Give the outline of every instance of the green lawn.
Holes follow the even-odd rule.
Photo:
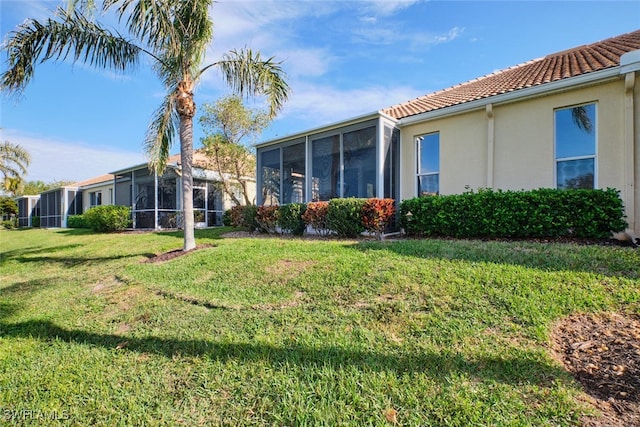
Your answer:
[[[432,240],[387,242],[281,239],[221,239],[221,230],[199,230],[197,243],[214,245],[165,263],[142,263],[150,256],[181,247],[182,237],[177,233],[95,234],[81,230],[31,230],[0,231],[0,417],[0,423],[35,425],[354,425],[391,425],[395,413],[397,424],[406,426],[577,425],[582,416],[594,412],[583,403],[580,388],[552,357],[549,334],[554,322],[570,313],[612,311],[640,313],[640,251],[627,248],[549,244]]]

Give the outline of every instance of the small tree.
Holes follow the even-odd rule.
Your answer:
[[[8,141],[6,141],[0,144],[0,171],[3,177],[3,189],[13,194],[17,193],[23,181],[23,176],[27,174],[27,168],[31,162],[31,158],[29,154],[23,147],[18,144],[14,144]]]
[[[269,114],[260,110],[247,108],[238,95],[232,95],[219,100],[214,104],[204,104],[204,113],[200,120],[201,125],[209,134],[202,140],[209,164],[219,173],[223,192],[227,194],[236,205],[254,203],[248,189],[248,181],[255,178],[256,158],[249,148],[249,144],[253,143],[262,131],[270,122]],[[234,190],[239,186],[244,200],[239,199]]]
[[[0,196],[0,218],[4,220],[4,219],[8,219],[18,214],[18,207],[16,203],[12,198],[4,196]]]

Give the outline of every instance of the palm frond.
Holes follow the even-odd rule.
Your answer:
[[[48,19],[43,23],[34,19],[28,20],[11,33],[3,48],[8,51],[7,70],[0,77],[0,87],[11,93],[19,93],[32,78],[36,61],[64,60],[71,56],[74,62],[79,60],[96,67],[123,71],[128,68],[137,65],[142,49],[130,41],[117,34],[113,33],[96,23],[90,21],[78,11],[69,13],[58,7],[59,21]]]
[[[582,130],[588,133],[591,133],[593,129],[593,125],[588,111],[585,106],[579,106],[571,108],[572,118],[577,127]]]
[[[149,169],[159,173],[163,172],[166,166],[167,159],[177,131],[179,120],[175,107],[175,97],[172,90],[164,99],[162,104],[155,112],[148,128],[144,143],[145,149],[149,163]]]
[[[281,62],[275,62],[273,57],[266,60],[262,60],[259,52],[254,54],[249,48],[240,50],[233,50],[224,55],[222,60],[206,67],[201,70],[200,75],[209,68],[216,65],[220,67],[224,78],[233,91],[243,96],[254,95],[266,95],[269,103],[269,117],[273,118],[282,107],[289,94],[289,87],[285,79],[285,74],[281,66]]]
[[[16,178],[27,174],[27,168],[31,162],[31,158],[29,154],[22,146],[6,141],[0,145],[0,173],[2,173],[4,177],[12,177]]]

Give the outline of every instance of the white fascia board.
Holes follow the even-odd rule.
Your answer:
[[[305,137],[311,134],[323,133],[331,130],[370,120],[376,119],[381,116],[387,117],[392,120],[394,119],[383,114],[379,111],[374,112],[342,121],[319,127],[313,128],[303,131],[287,135],[283,137],[270,140],[253,145],[256,148],[261,148],[298,138]]]
[[[127,168],[112,172],[107,172],[115,176],[131,172],[145,168],[149,169],[148,168],[148,163],[144,163],[133,166]],[[175,163],[170,163],[165,166],[168,168],[179,169],[179,166]]]
[[[620,66],[611,68],[553,82],[547,83],[502,94],[495,95],[477,100],[466,102],[461,104],[411,116],[401,119],[397,122],[397,126],[401,127],[437,118],[454,115],[481,109],[485,109],[487,104],[498,105],[551,94],[555,92],[559,92],[591,85],[609,80],[614,80],[620,78]]]
[[[640,71],[640,50],[636,50],[623,54],[620,58],[620,74],[626,74],[630,72]]]

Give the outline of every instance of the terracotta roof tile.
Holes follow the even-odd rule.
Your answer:
[[[614,37],[599,42],[562,51],[503,70],[442,90],[422,96],[410,101],[383,109],[383,113],[398,119],[497,95],[544,84],[609,68],[619,66],[621,56],[626,53],[640,49],[640,30]]]
[[[107,174],[95,177],[82,181],[81,181],[71,184],[71,186],[78,187],[84,186],[101,183],[111,181],[111,183],[114,179],[114,175],[110,174]]]

